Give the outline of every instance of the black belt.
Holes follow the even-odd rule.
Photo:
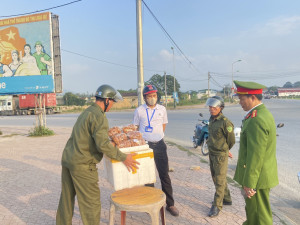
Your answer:
[[[163,139],[161,139],[161,140],[156,142],[152,142],[148,141],[148,144],[153,145],[154,145],[154,146],[159,144],[159,143],[163,142]]]

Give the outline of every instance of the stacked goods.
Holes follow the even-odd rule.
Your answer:
[[[138,146],[145,145],[146,143],[142,136],[142,135],[132,123],[131,125],[125,126],[121,128],[119,127],[113,127],[109,129],[109,136],[113,145],[118,147],[119,148],[124,148]]]
[[[142,133],[138,132],[136,126],[132,125],[120,127],[113,127],[109,129],[109,134],[111,141],[112,145],[119,147],[123,153],[136,153],[132,158],[140,163],[137,170],[135,169],[129,173],[126,167],[122,162],[108,158],[105,154],[105,167],[108,181],[113,186],[116,191],[126,188],[130,188],[135,186],[139,186],[150,183],[155,183],[156,181],[155,166],[153,150],[149,148],[142,136]]]

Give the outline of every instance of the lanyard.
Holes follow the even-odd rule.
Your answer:
[[[150,123],[154,115],[155,111],[155,108],[150,119],[149,121],[148,109],[148,107],[146,110],[147,114],[148,124],[150,128]]]

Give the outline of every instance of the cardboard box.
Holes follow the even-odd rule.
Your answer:
[[[130,188],[135,186],[139,186],[150,183],[156,183],[155,165],[153,151],[148,145],[141,145],[143,146],[138,146],[127,148],[121,148],[120,150],[125,153],[137,153],[137,155],[133,158],[140,163],[139,168],[135,171],[128,172],[127,168],[122,162],[108,158],[107,156],[104,156],[104,160],[107,177],[107,179],[112,185],[116,191],[127,188]]]

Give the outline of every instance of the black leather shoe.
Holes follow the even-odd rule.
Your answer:
[[[223,205],[232,205],[232,201],[227,201],[223,200]]]
[[[171,215],[175,216],[179,216],[179,212],[177,208],[174,206],[168,206],[167,205],[166,210],[170,212]]]
[[[217,207],[218,206],[212,206],[208,215],[210,217],[214,217],[218,216],[218,215],[220,211]]]

